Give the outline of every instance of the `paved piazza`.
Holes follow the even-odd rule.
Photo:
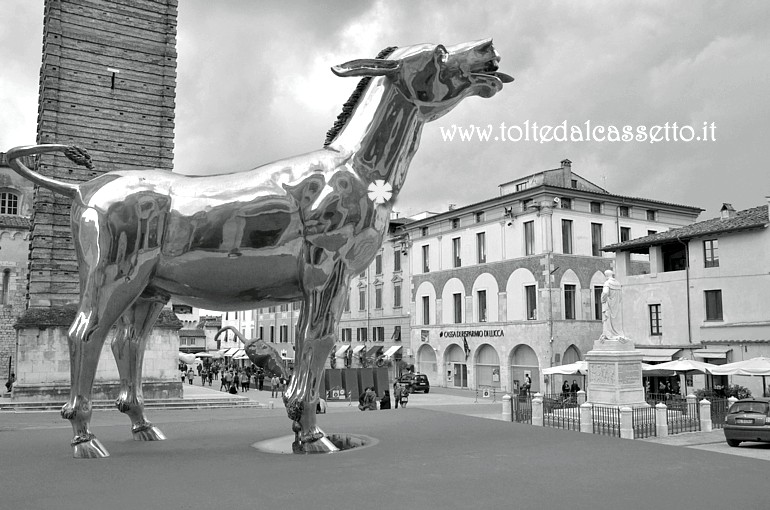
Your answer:
[[[23,509],[250,508],[381,508],[408,506],[415,509],[488,508],[547,509],[660,508],[693,509],[730,508],[739,500],[743,509],[766,508],[765,489],[770,448],[760,444],[731,449],[719,440],[718,432],[708,436],[684,435],[667,443],[625,440],[492,420],[500,404],[432,392],[428,395],[413,395],[407,409],[363,413],[344,403],[333,403],[319,422],[329,432],[367,435],[379,441],[374,446],[331,455],[301,456],[264,453],[250,446],[256,442],[287,435],[289,424],[283,409],[151,410],[150,418],[170,437],[168,441],[153,443],[134,442],[129,435],[128,420],[116,411],[96,411],[93,422],[94,431],[112,455],[106,459],[71,459],[70,426],[53,412],[0,413],[1,488],[3,508]]]

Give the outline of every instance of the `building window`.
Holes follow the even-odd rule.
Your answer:
[[[365,288],[359,288],[359,311],[362,311],[366,309],[366,292]]]
[[[375,258],[375,274],[378,275],[382,275],[383,270],[382,261],[382,254],[378,253]]]
[[[572,237],[572,220],[568,220],[562,219],[562,246],[564,254],[573,254]]]
[[[650,334],[653,335],[658,336],[662,334],[661,321],[661,304],[655,304],[649,305],[650,327]]]
[[[429,271],[429,247],[428,245],[424,245],[423,247],[422,245],[422,259],[423,273],[428,273]]]
[[[401,283],[395,283],[393,287],[393,307],[396,308],[400,308],[401,306]]]
[[[481,223],[484,221],[485,217],[485,213],[482,211],[475,213],[475,222],[477,223]]]
[[[601,214],[601,204],[602,203],[593,201],[594,202],[590,202],[590,212],[593,213],[597,214]]]
[[[379,286],[375,288],[375,309],[382,309],[382,288]]]
[[[569,198],[562,197],[560,200],[560,208],[565,209],[572,209],[572,200]]]
[[[289,308],[289,305],[287,304],[282,304],[284,305],[280,305],[280,311],[283,312],[287,312]],[[244,318],[245,320],[245,317]]]
[[[522,212],[526,212],[528,208],[532,205],[533,200],[531,199],[526,199],[521,201],[521,208]]]
[[[531,255],[535,253],[535,244],[534,225],[534,221],[529,221],[524,223],[524,233],[525,255]]]
[[[577,188],[578,186],[578,181],[575,179],[571,179],[571,187],[573,188]]]
[[[348,342],[348,343],[352,342],[352,329],[350,328],[343,328],[342,330],[341,341],[344,342]]]
[[[482,263],[486,263],[486,248],[485,235],[484,231],[476,234],[477,254],[477,263],[481,264]]]
[[[424,325],[430,325],[430,300],[429,296],[422,296],[422,315]]]
[[[721,290],[704,290],[706,305],[706,320],[710,320],[719,321],[723,320],[722,299]]]
[[[601,297],[603,290],[603,286],[595,286],[593,290],[594,298],[594,320],[603,320],[602,313],[602,308]]]
[[[394,341],[399,342],[401,341],[401,327],[402,326],[398,325],[394,327],[394,332],[391,339]]]
[[[620,242],[628,241],[631,237],[630,232],[631,231],[630,227],[620,227]]]
[[[348,295],[345,300],[344,305],[344,312],[350,312],[351,309],[350,304],[350,296]]]
[[[618,215],[621,217],[629,217],[629,207],[627,206],[619,206],[618,209]]]
[[[288,325],[282,325],[280,326],[279,337],[279,341],[282,343],[287,343],[288,341]]]
[[[574,320],[576,317],[576,285],[565,284],[564,289],[564,315],[565,319],[570,320]]]
[[[422,227],[421,229],[421,233],[422,237],[425,237],[429,235],[429,227]]]
[[[602,236],[602,224],[593,223],[591,224],[592,246],[592,256],[598,257],[602,256],[601,249],[603,245]]]
[[[259,326],[258,331],[259,331],[258,335],[258,339],[264,339],[264,331],[263,326]]]
[[[360,327],[358,328],[357,329],[357,341],[360,342],[366,342],[368,334],[367,336],[368,331],[366,327]]]
[[[400,272],[401,270],[401,251],[399,250],[395,250],[393,254],[394,272]]]
[[[527,182],[523,182],[515,185],[515,191],[518,192],[525,190],[528,188],[528,184]]]
[[[462,309],[462,294],[460,293],[453,294],[454,312],[454,324],[458,324],[463,322]]]
[[[452,239],[453,268],[457,268],[461,267],[461,239],[458,237]]]
[[[646,212],[646,217],[648,221],[656,221],[657,217],[657,211],[655,210],[649,210],[649,208]]]
[[[270,328],[269,342],[275,342],[275,326],[271,325]]]
[[[460,219],[458,218],[455,218],[451,219],[451,227],[452,229],[456,229],[460,227]]]
[[[486,290],[477,290],[478,312],[478,322],[487,322],[487,309]]]
[[[703,242],[704,250],[704,259],[706,268],[719,267],[718,246],[718,242],[717,238],[712,240],[706,240]]]
[[[527,320],[537,320],[537,300],[536,285],[526,285],[525,288],[525,296],[526,316]]]
[[[376,342],[384,342],[385,338],[385,331],[384,327],[380,326],[375,326],[377,327],[373,327],[373,341]]]
[[[2,192],[0,195],[0,214],[13,215],[18,215],[18,197],[16,194],[8,192]]]

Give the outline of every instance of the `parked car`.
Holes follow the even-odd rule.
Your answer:
[[[429,381],[426,375],[418,373],[414,374],[408,373],[410,374],[403,374],[398,380],[398,382],[404,385],[410,393],[421,391],[425,393],[429,393],[430,387]]]
[[[737,447],[742,441],[770,442],[770,400],[759,398],[749,398],[736,401],[728,410],[723,429],[728,446]]]

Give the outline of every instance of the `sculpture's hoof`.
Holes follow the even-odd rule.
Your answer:
[[[331,453],[341,451],[327,436],[322,436],[321,438],[311,441],[303,441],[300,446],[300,453]]]
[[[73,458],[105,458],[111,456],[98,439],[94,438],[83,442],[73,444]]]
[[[157,441],[166,440],[166,436],[162,433],[163,432],[154,425],[150,425],[132,431],[133,437],[135,441]]]

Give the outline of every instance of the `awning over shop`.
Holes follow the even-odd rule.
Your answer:
[[[393,346],[389,347],[387,351],[385,351],[384,355],[387,359],[388,358],[392,357],[394,354],[400,350],[402,346],[398,345],[399,346]]]
[[[229,357],[231,357],[235,355],[235,353],[240,349],[236,348],[229,348],[224,354],[224,356]]]
[[[244,349],[236,349],[232,356],[235,359],[248,359],[248,357],[246,354]]]
[[[352,352],[354,354],[358,354],[361,350],[365,348],[365,345],[359,345],[355,347]]]
[[[377,345],[370,348],[367,352],[367,357],[375,356],[379,355],[382,351],[382,346]]]
[[[704,359],[727,359],[727,354],[731,352],[732,348],[726,347],[712,347],[708,349],[701,349],[693,351],[693,356],[698,357]]]
[[[342,357],[342,356],[350,347],[350,345],[342,345],[335,353],[335,357]]]
[[[642,360],[645,362],[664,362],[671,361],[675,354],[681,351],[681,349],[667,349],[663,348],[659,349],[651,348],[637,348],[636,351],[642,354]]]

